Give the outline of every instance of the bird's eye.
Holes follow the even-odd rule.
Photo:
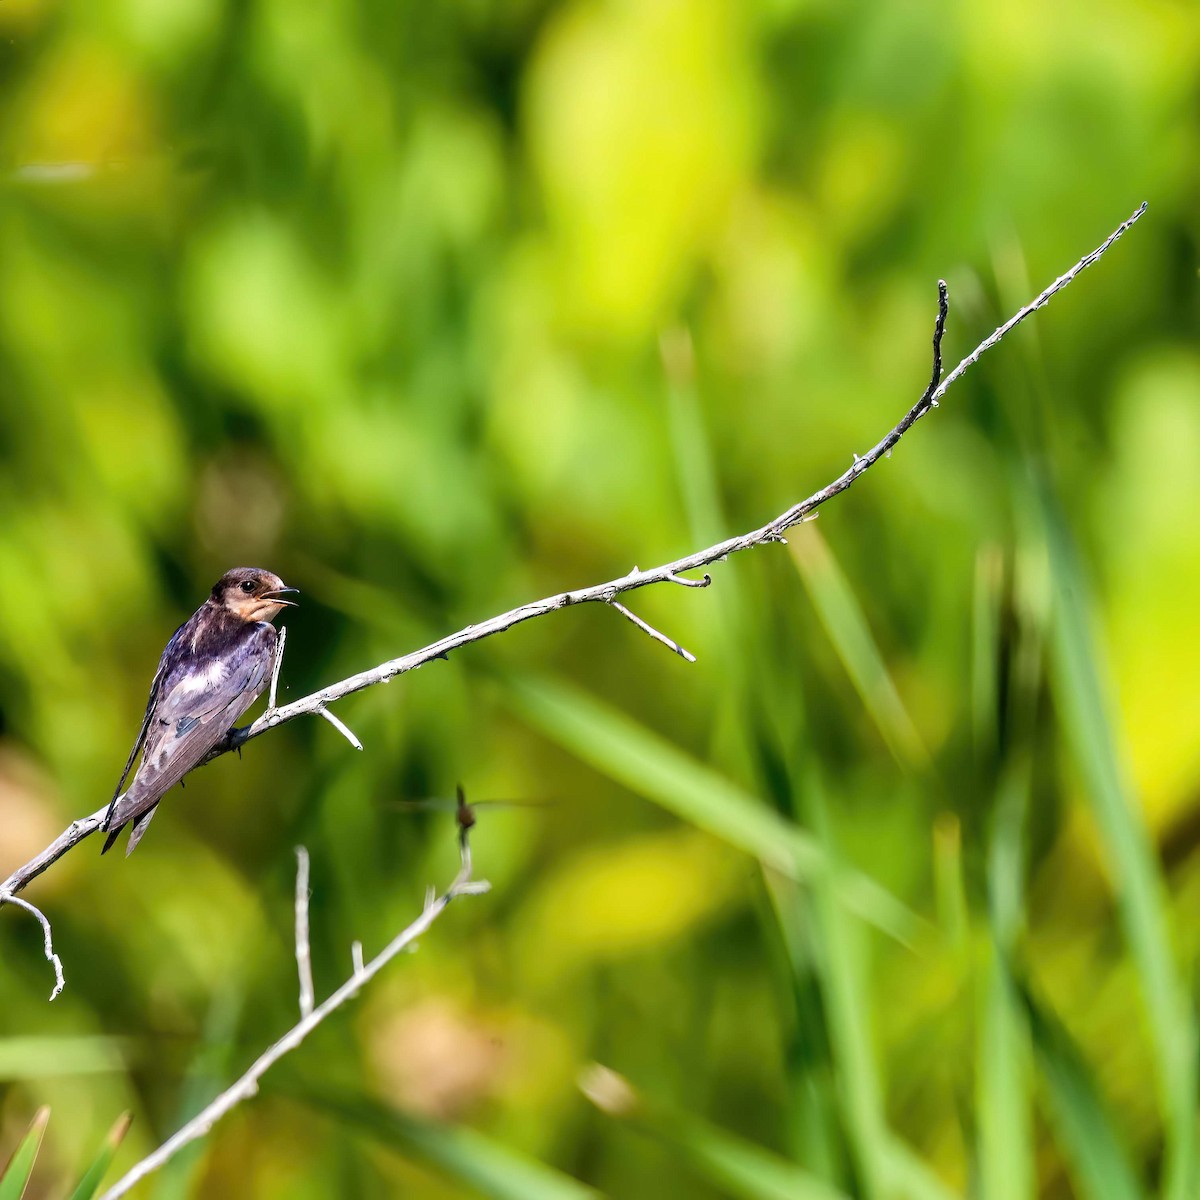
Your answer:
[[[241,589],[244,593],[249,594],[253,593],[255,589],[255,584],[249,580],[245,580],[240,585]]]

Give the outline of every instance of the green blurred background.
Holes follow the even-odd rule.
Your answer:
[[[629,605],[698,654],[689,666],[601,607],[553,614],[337,706],[367,747],[360,756],[321,720],[297,721],[192,776],[128,862],[86,842],[29,889],[53,920],[68,990],[51,1006],[38,926],[15,908],[0,914],[0,1157],[43,1102],[53,1109],[33,1195],[60,1196],[123,1108],[136,1115],[117,1166],[149,1152],[296,1018],[292,847],[310,847],[317,993],[346,977],[353,938],[378,949],[457,865],[451,814],[402,804],[454,793],[537,802],[481,809],[473,847],[492,894],[463,903],[267,1080],[263,1092],[137,1193],[149,1197],[815,1197],[1117,1197],[1194,1195],[1200,807],[1198,188],[1200,13],[1185,0],[972,4],[684,0],[386,2],[382,0],[2,0],[0,26],[0,877],[111,795],[164,641],[230,565],[265,565],[304,592],[288,626],[287,699],[529,599],[655,564],[759,524],[835,476],[893,425],[925,385],[938,277],[950,282],[949,364],[1148,199],[1148,216],[1098,265],[982,362],[895,453],[790,540],[715,567],[712,589],[638,592]]]

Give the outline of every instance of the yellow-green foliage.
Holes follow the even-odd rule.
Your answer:
[[[87,841],[29,890],[53,920],[68,989],[51,1007],[39,928],[21,911],[0,912],[0,1159],[12,1152],[41,1104],[54,1110],[33,1179],[46,1195],[66,1194],[122,1110],[135,1114],[114,1171],[148,1152],[296,1019],[292,847],[311,849],[313,954],[319,995],[346,977],[351,940],[378,948],[456,868],[451,817],[392,803],[452,794],[549,802],[481,809],[473,847],[490,895],[461,905],[144,1194],[149,1196],[690,1197],[1192,1197],[1200,1191],[1194,1137],[1200,678],[1200,364],[1196,254],[1200,15],[1187,2],[801,3],[790,0],[92,0],[2,0],[0,36],[0,877],[112,794],[162,645],[226,567],[262,564],[303,590],[288,624],[287,699],[528,599],[660,562],[762,522],[836,475],[898,420],[926,383],[938,277],[950,281],[949,365],[1147,199],[1150,213],[1098,266],[972,371],[893,454],[791,541],[717,566],[710,590],[635,593],[629,605],[698,655],[690,666],[602,607],[552,614],[338,706],[367,748],[359,756],[321,720],[294,723],[192,775],[128,862]]]

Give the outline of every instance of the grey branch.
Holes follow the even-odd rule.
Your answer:
[[[930,384],[916,403],[881,441],[861,456],[855,455],[851,466],[828,485],[793,506],[762,527],[695,552],[676,561],[585,588],[561,592],[498,615],[443,638],[427,646],[344,679],[280,708],[273,705],[248,727],[232,731],[210,757],[231,751],[277,726],[303,716],[322,715],[359,749],[362,743],[327,709],[329,705],[361,690],[385,682],[448,655],[455,650],[555,611],[585,603],[614,604],[616,596],[658,583],[672,583],[689,587],[706,587],[711,581],[707,573],[699,580],[684,578],[684,573],[706,568],[751,547],[782,542],[787,530],[812,517],[821,505],[850,487],[868,469],[888,454],[919,419],[936,406],[950,387],[984,354],[1097,260],[1144,214],[1147,205],[1143,204],[1099,245],[980,343],[948,374],[942,377],[941,346],[948,310],[946,284],[939,282],[939,305],[933,340],[933,367]],[[16,870],[0,886],[0,904],[19,891],[81,841],[97,831],[108,807],[76,821],[40,854]],[[687,657],[682,649],[622,608],[623,612],[653,636]]]
[[[102,1195],[101,1200],[116,1200],[164,1165],[184,1147],[206,1135],[218,1121],[238,1105],[256,1095],[261,1079],[274,1064],[301,1044],[312,1031],[349,1000],[389,962],[426,932],[457,896],[485,893],[490,884],[472,879],[472,863],[468,836],[460,831],[460,869],[450,887],[431,904],[426,905],[420,917],[393,938],[372,960],[356,965],[351,977],[319,1005],[312,1009],[293,1027],[260,1055],[238,1080],[220,1094],[165,1142],[133,1167]],[[299,877],[297,883],[297,908],[301,891]],[[301,858],[301,868],[307,864]]]

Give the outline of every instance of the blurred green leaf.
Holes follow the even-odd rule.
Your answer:
[[[909,1146],[901,1138],[891,1135],[886,1138],[881,1154],[885,1174],[889,1182],[890,1193],[904,1200],[961,1200],[961,1196],[943,1182],[929,1165]]]
[[[802,806],[826,855],[835,863],[832,878],[826,873],[813,882],[813,903],[816,927],[813,943],[822,988],[833,1058],[841,1084],[839,1090],[844,1128],[853,1153],[855,1174],[867,1199],[884,1194],[884,1155],[887,1137],[880,1084],[872,1048],[869,1011],[870,979],[864,964],[866,950],[862,933],[838,902],[833,881],[838,870],[824,794],[812,771],[799,783]]]
[[[630,789],[789,876],[809,880],[830,869],[826,855],[811,836],[714,771],[627,716],[565,682],[525,674],[506,681],[518,713],[547,736]],[[911,944],[926,930],[926,923],[873,879],[850,869],[838,872],[836,894],[849,909],[902,943]]]
[[[1030,1051],[1026,1012],[1006,966],[1022,913],[1024,859],[1022,849],[1024,815],[1028,807],[1029,761],[1025,759],[1012,765],[1001,784],[989,850],[990,922],[994,942],[988,946],[979,981],[976,1096],[980,1185],[983,1200],[1006,1200],[1011,1196],[1033,1194],[1036,1176],[1032,1124]]]
[[[38,1079],[61,1075],[79,1075],[125,1071],[131,1043],[129,1039],[104,1036],[77,1036],[73,1037],[25,1036],[0,1039],[0,1080]]]
[[[848,1200],[846,1194],[807,1171],[766,1149],[691,1115],[645,1101],[622,1077],[602,1066],[593,1066],[581,1082],[584,1093],[605,1113],[669,1145],[694,1172],[728,1194],[746,1200]]]
[[[69,1200],[92,1200],[99,1189],[101,1182],[125,1136],[132,1121],[132,1114],[126,1112],[116,1122],[106,1137],[104,1145],[71,1195]]]
[[[18,1145],[0,1178],[0,1200],[21,1200],[32,1175],[50,1113],[49,1107],[42,1107],[35,1115],[26,1133]]]
[[[1039,1004],[1027,986],[1017,983],[1027,1013],[1038,1070],[1046,1084],[1049,1109],[1068,1160],[1073,1165],[1080,1196],[1090,1200],[1139,1200],[1142,1194],[1120,1131],[1110,1118],[1101,1099],[1099,1087],[1070,1034],[1048,1009]]]
[[[1061,513],[1046,489],[1040,492],[1041,512],[1049,550],[1055,597],[1053,633],[1053,682],[1073,757],[1104,845],[1125,936],[1139,972],[1148,1014],[1162,1107],[1167,1119],[1166,1195],[1177,1200],[1192,1200],[1195,1184],[1196,1024],[1172,959],[1166,888],[1119,760],[1116,737],[1106,709],[1107,686],[1100,669],[1088,589]]]
[[[470,1128],[435,1123],[387,1107],[366,1096],[309,1091],[301,1094],[303,1099],[315,1108],[335,1116],[348,1125],[385,1146],[436,1167],[450,1177],[495,1200],[585,1200],[599,1196],[595,1190],[540,1162]]]

